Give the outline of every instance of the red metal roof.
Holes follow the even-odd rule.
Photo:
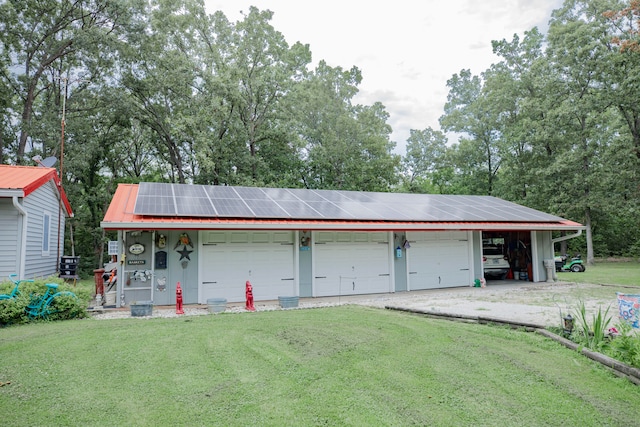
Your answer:
[[[520,230],[581,230],[585,227],[578,223],[568,220],[541,222],[471,222],[385,221],[307,220],[272,219],[222,218],[183,217],[165,217],[134,214],[134,209],[138,192],[138,184],[119,184],[101,225],[106,230],[133,229],[194,229],[199,230],[212,229],[295,229],[334,230],[389,231],[396,230],[493,230],[497,231]]]
[[[60,200],[66,211],[68,216],[73,216],[72,208],[61,185],[60,179],[55,168],[51,168],[27,166],[0,165],[0,190],[16,191],[20,197],[25,197],[49,182],[52,182],[58,193]]]

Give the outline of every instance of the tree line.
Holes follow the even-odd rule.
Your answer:
[[[221,12],[207,13],[201,0],[82,0],[74,2],[55,0],[8,0],[0,3],[0,162],[31,165],[33,155],[59,157],[63,183],[77,216],[70,220],[74,249],[94,266],[101,263],[106,236],[99,226],[117,183],[148,181],[206,184],[428,193],[493,195],[586,224],[586,238],[573,244],[587,249],[588,257],[640,255],[639,199],[640,187],[640,95],[637,0],[568,0],[552,15],[547,35],[534,28],[520,36],[492,42],[499,61],[477,76],[465,69],[448,79],[449,94],[438,129],[411,130],[405,155],[395,155],[388,115],[383,104],[363,105],[353,102],[363,75],[359,68],[331,67],[321,60],[313,67],[310,46],[298,42],[290,45],[271,23],[273,12],[252,7],[235,23]]]

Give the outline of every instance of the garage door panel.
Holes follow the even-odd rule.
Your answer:
[[[245,284],[247,280],[252,282],[255,300],[277,299],[278,296],[285,296],[296,295],[293,267],[293,246],[289,245],[255,244],[225,244],[227,245],[205,246],[203,250],[202,290],[200,303],[205,303],[208,298],[225,298],[230,302],[240,302],[245,300]]]
[[[315,296],[347,295],[373,293],[383,293],[389,291],[389,283],[388,246],[376,243],[365,243],[359,244],[351,243],[349,244],[334,244],[318,245],[314,248],[316,253],[315,264]]]
[[[409,289],[416,290],[468,286],[470,281],[469,243],[464,232],[448,233],[414,233],[410,235],[414,242],[408,252],[409,270]]]
[[[254,299],[259,300],[276,299],[280,296],[288,296],[295,295],[294,290],[294,279],[292,253],[292,246],[279,246],[271,249],[261,248],[255,249],[251,255],[252,261],[250,275],[246,280],[250,280],[253,287]],[[275,275],[273,270],[276,266],[280,267]],[[283,267],[288,265],[288,269]]]

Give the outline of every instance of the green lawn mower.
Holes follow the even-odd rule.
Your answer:
[[[575,256],[569,259],[568,255],[556,256],[555,259],[555,266],[556,272],[585,272],[586,268],[580,254],[576,254]]]

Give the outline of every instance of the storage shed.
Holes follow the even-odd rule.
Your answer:
[[[151,300],[156,304],[174,304],[176,283],[180,282],[185,303],[204,303],[211,298],[224,298],[231,302],[244,301],[245,281],[251,281],[255,300],[274,300],[282,296],[314,297],[397,292],[424,289],[469,286],[483,275],[483,241],[499,242],[515,273],[526,273],[526,280],[547,281],[543,260],[553,258],[552,231],[580,231],[585,228],[581,224],[493,197],[362,192],[348,191],[143,183],[119,185],[101,225],[105,230],[117,230],[118,278],[118,306],[136,300]]]
[[[61,186],[59,177],[55,168],[23,166],[0,165],[0,242],[0,277],[6,278],[11,274],[16,274],[21,278],[45,277],[56,274],[63,249],[65,223],[66,217],[72,217],[73,213],[65,192]]]

